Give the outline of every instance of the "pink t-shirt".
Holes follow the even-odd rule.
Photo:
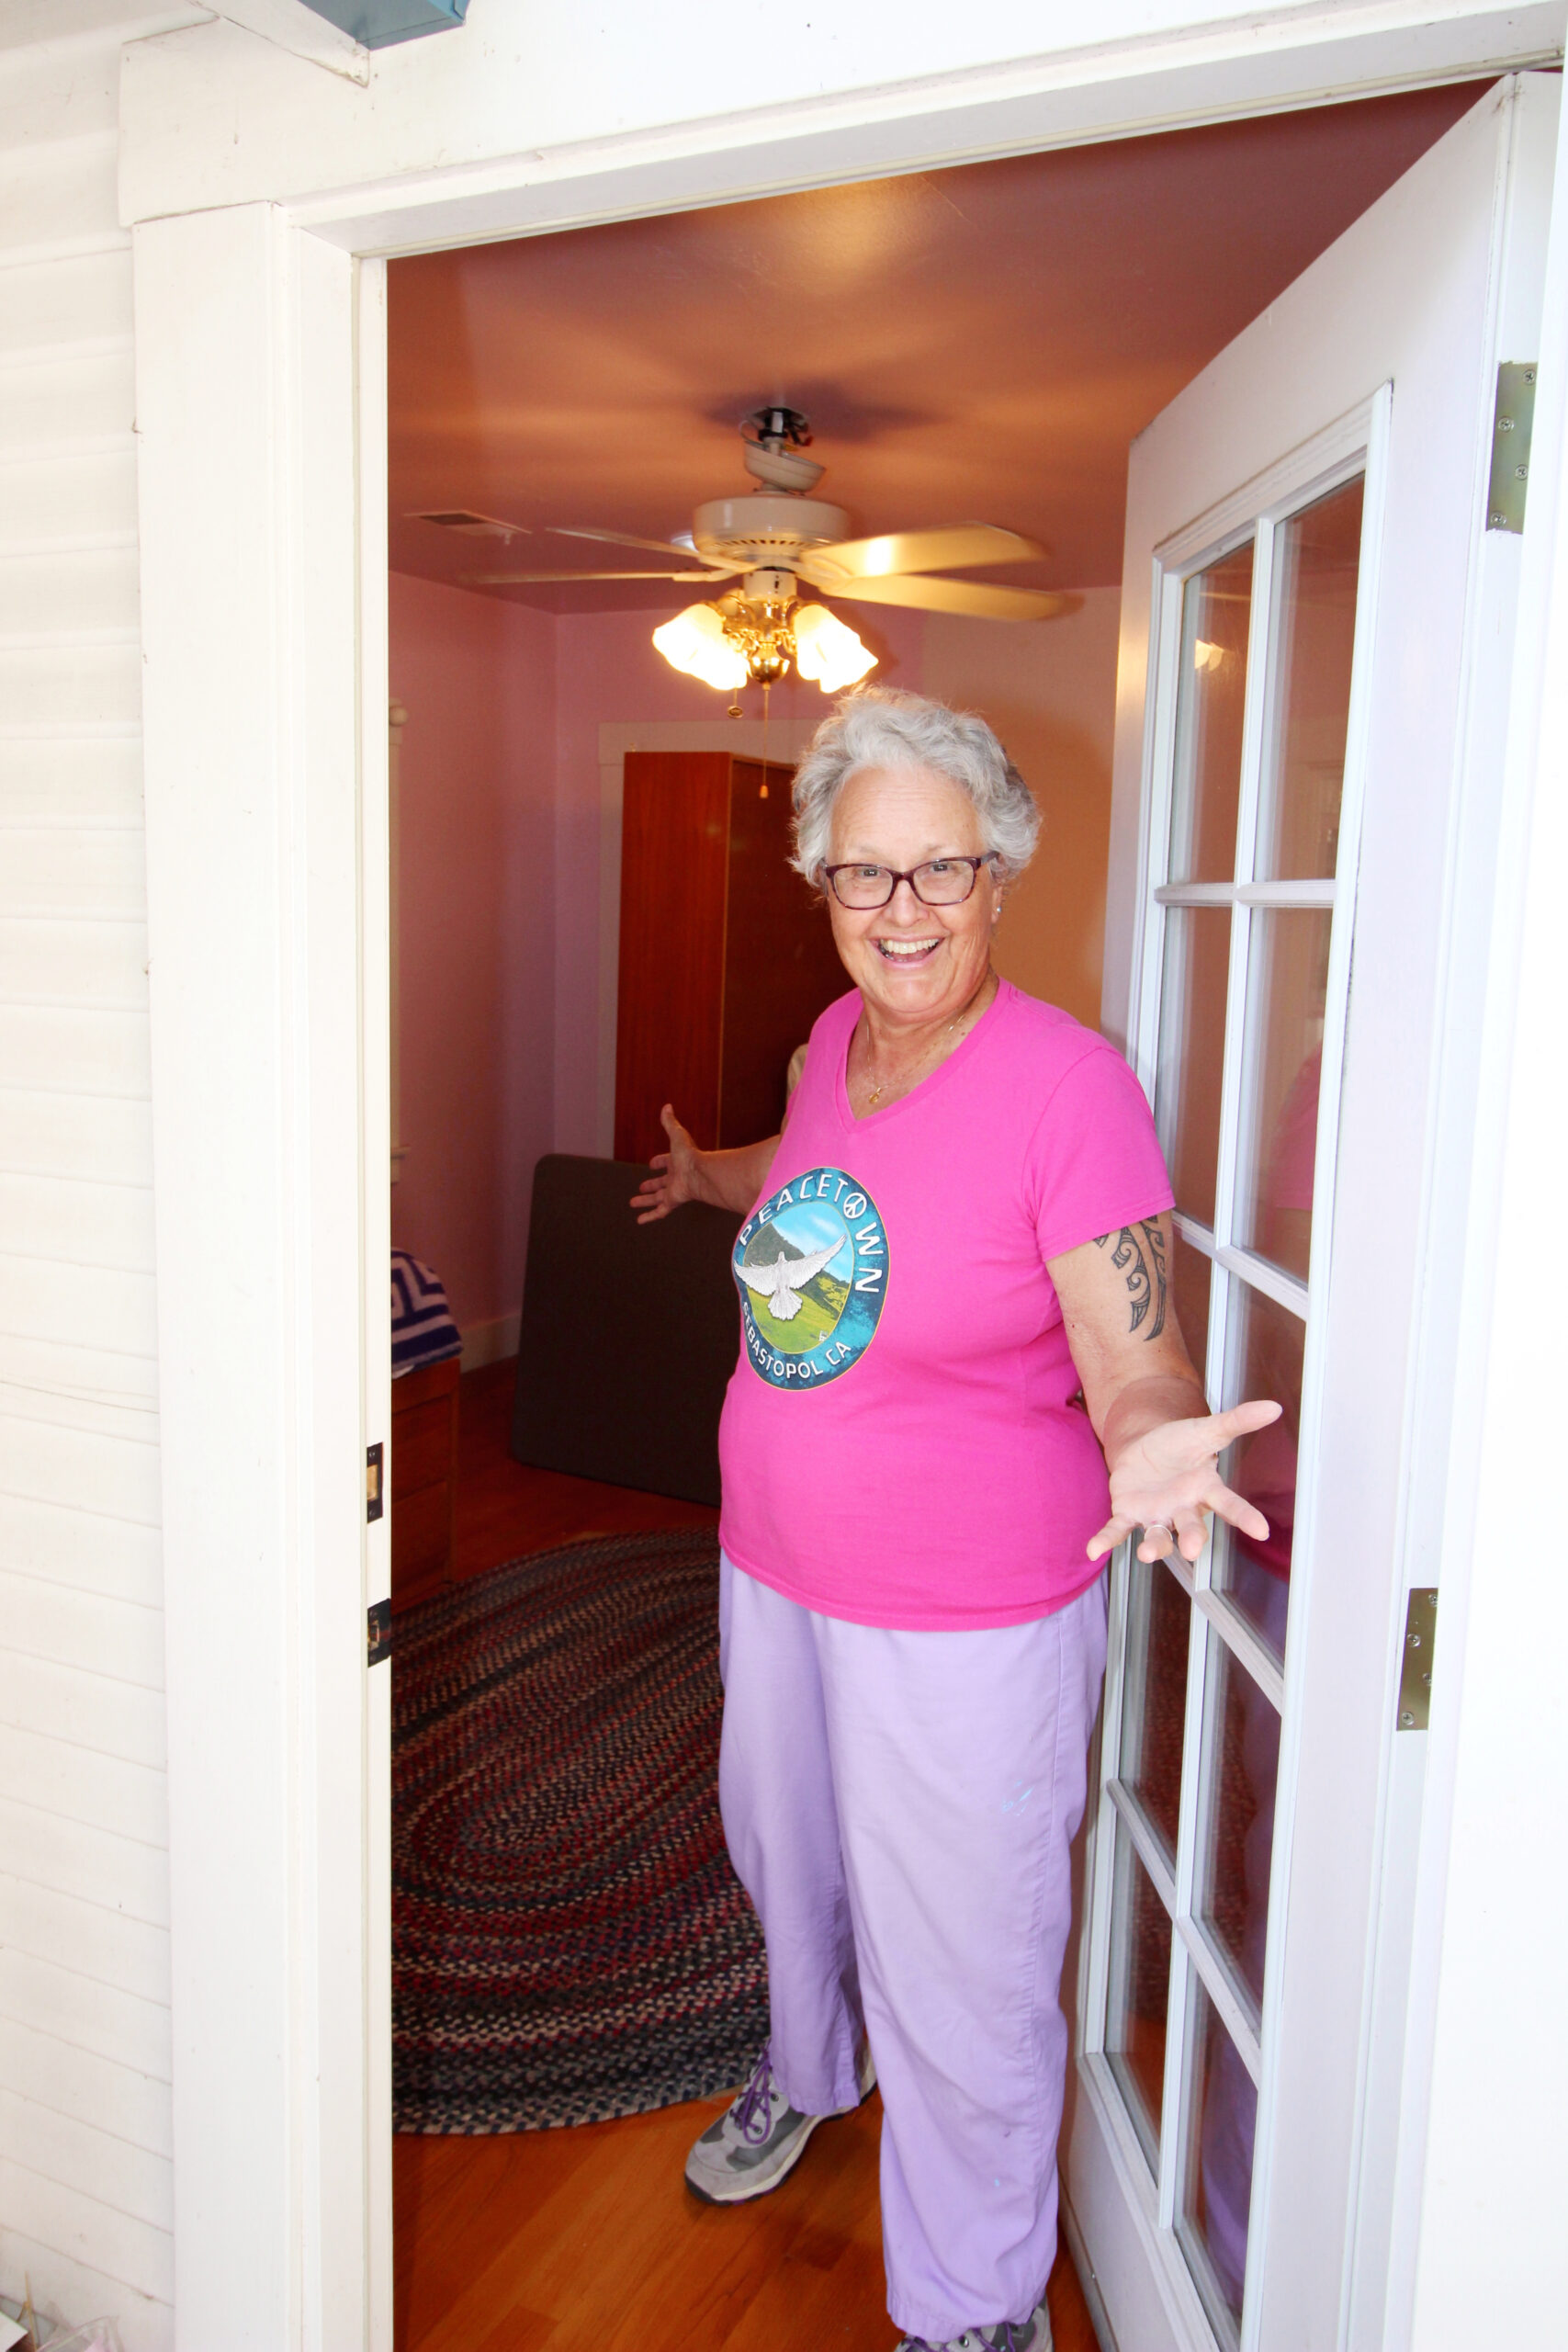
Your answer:
[[[861,1000],[848,993],[819,1018],[763,1197],[739,1230],[733,1260],[742,1308],[742,1345],[721,1419],[722,1544],[739,1566],[792,1599],[830,1616],[886,1628],[964,1630],[1025,1623],[1064,1607],[1096,1577],[1085,1545],[1107,1514],[1105,1464],[1084,1408],[1046,1260],[1171,1206],[1172,1193],[1143,1091],[1120,1054],[1097,1035],[1004,981],[992,1005],[951,1057],[908,1096],[861,1120],[849,1106],[845,1061]]]

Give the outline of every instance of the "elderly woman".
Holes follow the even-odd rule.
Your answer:
[[[769,1962],[771,2038],[751,2083],[692,2150],[685,2177],[700,2197],[728,2204],[767,2193],[790,2171],[818,2124],[881,2083],[883,2241],[892,2319],[912,2346],[1048,2352],[1044,2287],[1056,2250],[1055,2156],[1069,2037],[1057,1996],[1070,1910],[1069,1843],[1080,1818],[1105,1650],[1104,1555],[1138,1527],[1141,1558],[1199,1554],[1211,1511],[1260,1539],[1264,1521],[1218,1476],[1220,1452],[1278,1410],[1258,1403],[1211,1417],[1167,1295],[1172,1194],[1143,1093],[1121,1056],[1100,1036],[997,977],[990,948],[1007,888],[1031,858],[1040,822],[1032,797],[985,723],[908,694],[861,690],[820,728],[795,781],[797,867],[821,889],[852,989],[818,1019],[782,1133],[743,1149],[701,1153],[667,1107],[669,1144],[635,1204],[648,1221],[695,1198],[744,1215],[733,1255],[744,1337],[723,1416],[721,1805],[729,1851],[761,1920]]]

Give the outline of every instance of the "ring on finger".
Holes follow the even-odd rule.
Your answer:
[[[1164,1557],[1175,1547],[1176,1540],[1174,1529],[1165,1522],[1156,1522],[1145,1530],[1145,1543],[1156,1544],[1158,1547],[1156,1556]]]

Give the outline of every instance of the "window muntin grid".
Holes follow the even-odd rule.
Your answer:
[[[1363,495],[1368,458],[1365,444],[1320,478],[1156,582],[1150,744],[1154,848],[1146,905],[1137,1040],[1168,1152],[1187,1085],[1169,1035],[1168,985],[1193,991],[1168,944],[1173,913],[1191,909],[1229,925],[1223,1052],[1211,1197],[1202,1151],[1186,1157],[1204,1175],[1176,1216],[1179,1295],[1199,1310],[1184,1326],[1216,1403],[1255,1392],[1237,1332],[1259,1318],[1299,1333],[1292,1443],[1300,1426],[1301,1364],[1313,1298],[1306,1274],[1327,1250],[1312,1227],[1282,1240],[1259,1210],[1268,1163],[1257,1083],[1269,1038],[1253,1013],[1255,976],[1282,914],[1316,913],[1316,932],[1328,933],[1344,876],[1352,874],[1359,799],[1354,704],[1345,716],[1340,769],[1350,779],[1341,810],[1325,810],[1322,771],[1333,750],[1317,731],[1312,830],[1335,851],[1337,876],[1300,872],[1314,857],[1280,856],[1280,822],[1271,819],[1266,863],[1299,870],[1259,879],[1259,809],[1268,806],[1287,728],[1278,716],[1295,682],[1281,675],[1280,641],[1294,638],[1284,586],[1314,508],[1334,521],[1341,557],[1348,512],[1364,533]],[[1255,1946],[1268,1886],[1255,1890],[1248,1949],[1238,1950],[1234,1855],[1228,1911],[1214,1842],[1226,1697],[1256,1751],[1251,1827],[1270,1846],[1263,1880],[1273,1871],[1272,1819],[1284,1694],[1285,1561],[1251,1558],[1221,1530],[1197,1564],[1164,1564],[1190,1603],[1179,1838],[1175,1857],[1121,1762],[1127,1678],[1142,1667],[1128,1652],[1130,1560],[1125,1547],[1112,1568],[1112,1659],[1102,1761],[1101,1818],[1117,1850],[1131,1846],[1172,1923],[1165,2080],[1153,2219],[1179,2245],[1217,2340],[1247,2343],[1237,2281],[1217,2271],[1191,2204],[1199,2031],[1228,2053],[1220,2078],[1247,2079],[1255,2104],[1263,2077],[1263,1955]],[[1168,880],[1172,846],[1191,872],[1191,827],[1178,806],[1181,674],[1190,653],[1191,580],[1224,560],[1224,578],[1235,581],[1242,545],[1249,547],[1253,593],[1249,628],[1233,632],[1248,649],[1232,879]],[[1336,1083],[1348,978],[1346,944],[1337,939],[1325,973],[1320,1031],[1330,1087]],[[1097,1846],[1091,1952],[1107,1953],[1117,1921],[1116,1890]],[[1325,1167],[1297,1090],[1294,1157]],[[1304,1033],[1300,985],[1284,1027]],[[1284,1106],[1292,1091],[1275,1069],[1271,1090]],[[1343,610],[1336,641],[1345,674]],[[1137,2134],[1150,2158],[1147,2117]],[[1365,621],[1352,621],[1359,653]]]

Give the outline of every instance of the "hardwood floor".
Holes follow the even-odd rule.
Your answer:
[[[480,2138],[400,2136],[393,2144],[397,2352],[892,2352],[881,2256],[877,2170],[880,2100],[874,2094],[855,2114],[822,2125],[795,2173],[770,2197],[737,2210],[705,2207],[686,2191],[681,2173],[689,2143],[725,2104],[689,2105],[607,2124]],[[470,1577],[525,1552],[581,1534],[717,1522],[712,1509],[523,1467],[506,1453],[514,1365],[508,1361],[463,1378],[454,1574]],[[1057,2352],[1098,2352],[1077,2275],[1064,2252],[1048,2290]]]
[[[528,1551],[584,1534],[632,1532],[649,1528],[717,1524],[718,1512],[710,1507],[525,1466],[513,1460],[508,1450],[516,1359],[508,1359],[466,1375],[461,1382],[458,1477],[452,1573],[469,1577]]]
[[[686,2191],[681,2173],[689,2143],[723,2107],[720,2100],[575,2130],[468,2140],[400,2138],[396,2143],[397,2352],[891,2352],[896,2335],[886,2315],[878,2210],[877,2152],[881,2100],[874,2094],[855,2114],[821,2126],[795,2172],[771,2196],[739,2209],[707,2208]],[[1050,2280],[1049,2298],[1056,2352],[1098,2352],[1077,2276],[1064,2252]]]

